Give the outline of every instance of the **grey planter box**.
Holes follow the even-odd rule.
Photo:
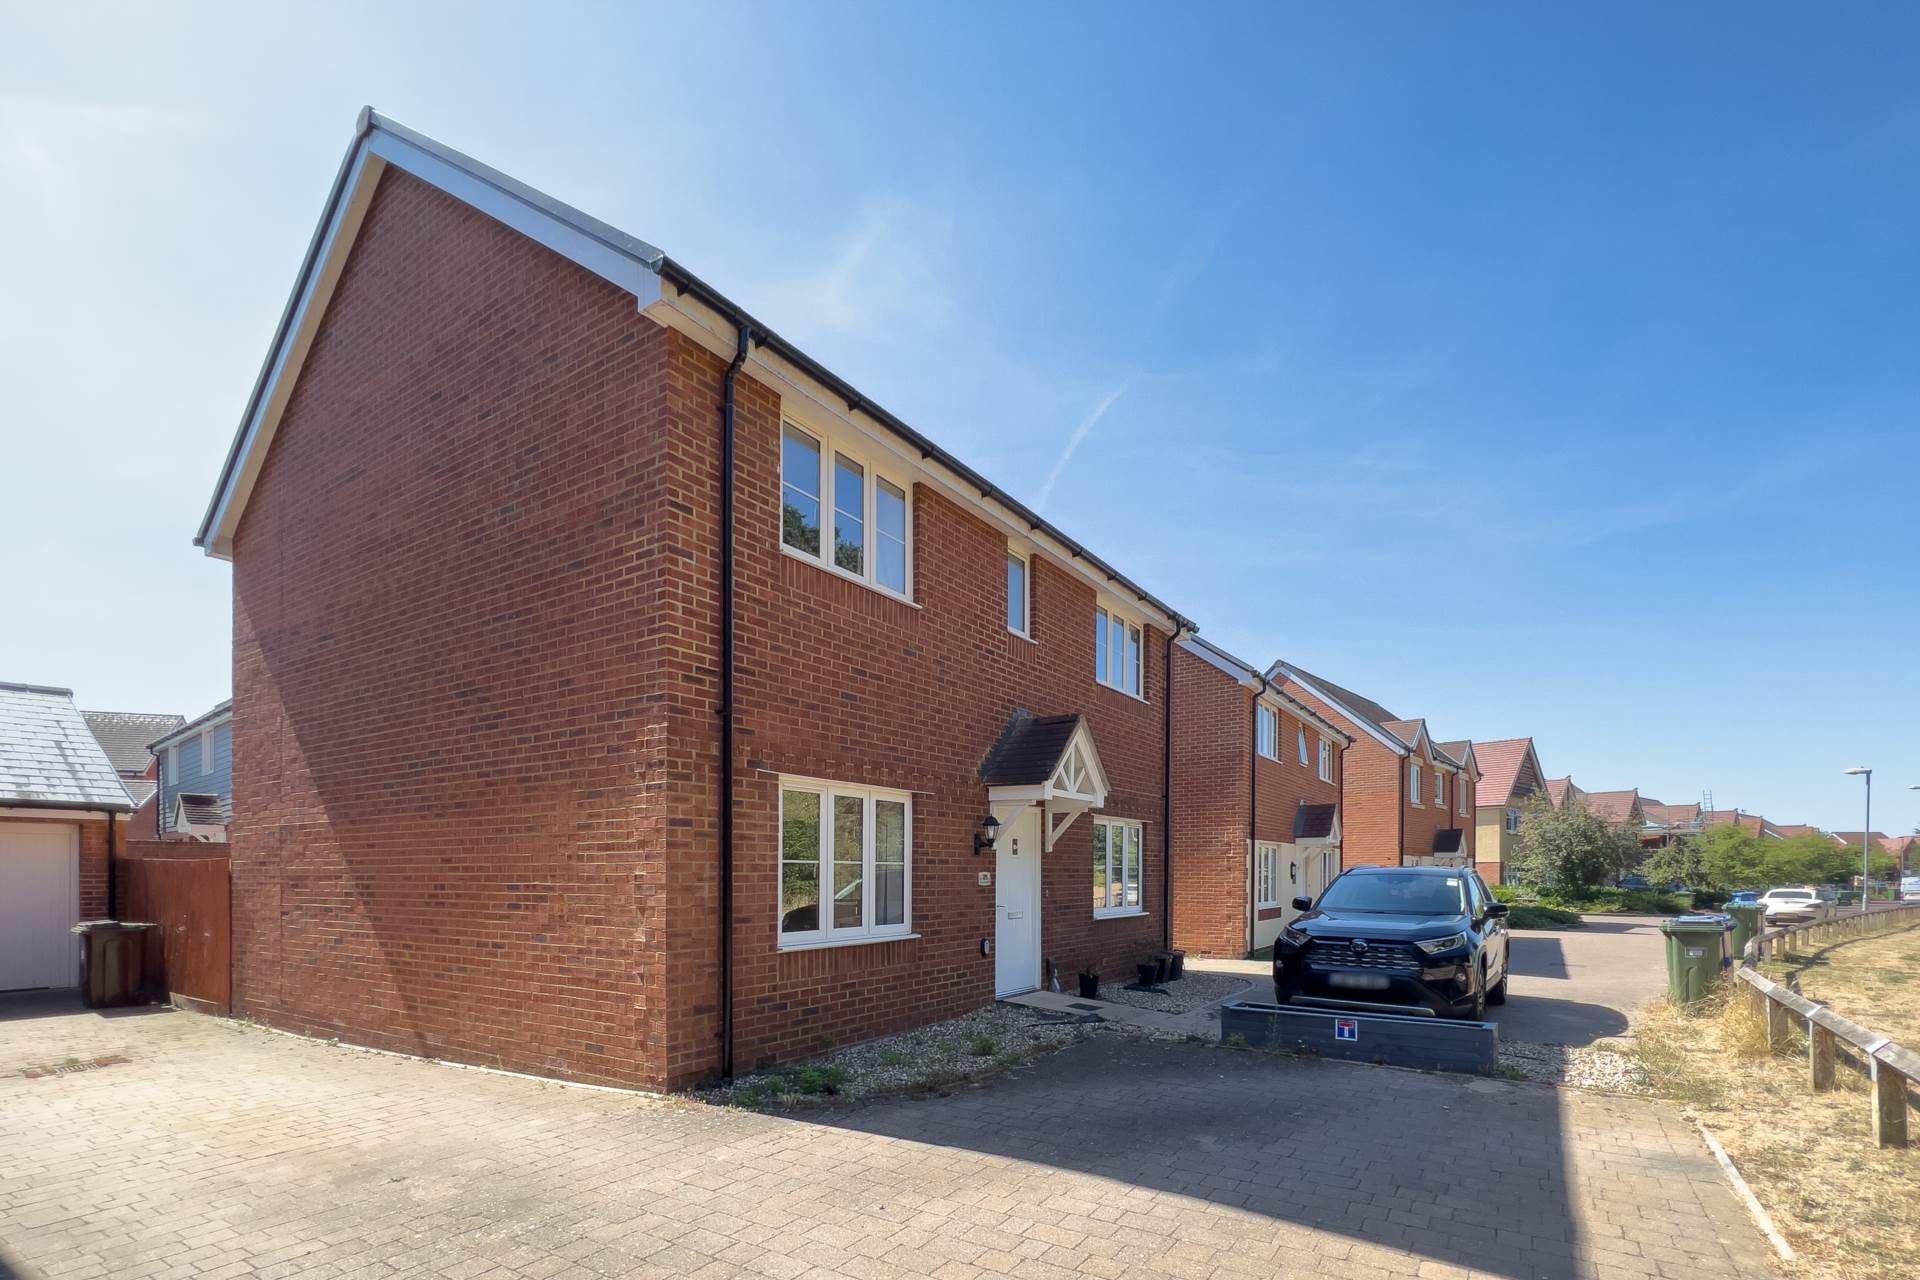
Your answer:
[[[1423,1016],[1324,1009],[1256,1003],[1234,1003],[1222,1007],[1221,1034],[1223,1042],[1238,1034],[1252,1047],[1276,1049],[1371,1063],[1476,1074],[1492,1074],[1497,1070],[1498,1031],[1495,1023],[1448,1020]]]

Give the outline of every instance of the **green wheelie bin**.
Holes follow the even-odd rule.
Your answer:
[[[1761,930],[1761,907],[1756,903],[1735,903],[1726,906],[1725,911],[1733,920],[1735,926],[1729,939],[1730,959],[1737,966],[1746,946]]]
[[[1665,936],[1670,997],[1677,1003],[1687,1003],[1705,996],[1719,973],[1725,959],[1729,925],[1726,916],[1701,914],[1675,917],[1662,922],[1661,929]]]

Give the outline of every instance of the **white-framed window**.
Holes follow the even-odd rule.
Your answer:
[[[1259,755],[1278,761],[1279,717],[1277,710],[1264,704],[1258,704],[1256,708],[1257,748]]]
[[[1434,803],[1437,808],[1444,809],[1446,804],[1445,788],[1446,776],[1442,771],[1436,769],[1434,776]]]
[[[1420,766],[1416,764],[1409,764],[1409,786],[1408,791],[1414,806],[1422,806],[1422,782]]]
[[[1097,917],[1137,914],[1144,912],[1141,886],[1142,870],[1143,828],[1140,823],[1117,819],[1095,818],[1092,823],[1093,841],[1093,914]]]
[[[1280,869],[1281,853],[1278,845],[1266,843],[1257,843],[1255,855],[1256,907],[1269,908],[1280,905],[1281,879]]]
[[[782,778],[780,785],[779,945],[811,945],[908,935],[911,921],[911,797],[905,793],[798,778]]]
[[[180,745],[176,743],[167,748],[166,772],[177,787],[180,781]]]
[[[1324,782],[1333,782],[1332,744],[1324,737],[1319,737],[1318,742],[1318,778]]]
[[[199,735],[198,742],[200,750],[200,769],[203,774],[211,773],[213,766],[213,748],[214,736],[212,730],[206,730]]]
[[[1136,697],[1142,696],[1141,645],[1142,639],[1140,627],[1103,608],[1096,608],[1096,678],[1098,682]]]
[[[1009,550],[1007,557],[1006,580],[1006,617],[1008,630],[1025,638],[1031,638],[1029,619],[1031,595],[1030,580],[1030,563],[1028,559]]]
[[[1516,807],[1507,807],[1504,814],[1504,828],[1507,833],[1518,833],[1521,817],[1521,810]]]
[[[897,595],[908,596],[911,556],[908,488],[879,474],[856,452],[789,422],[782,428],[782,546],[786,551]]]
[[[1466,815],[1469,811],[1468,776],[1462,773],[1460,780],[1456,785],[1457,810],[1462,815]]]
[[[1297,751],[1299,764],[1303,767],[1307,767],[1309,763],[1307,740],[1303,725],[1297,729]]]

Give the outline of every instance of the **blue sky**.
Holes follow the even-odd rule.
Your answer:
[[[665,248],[847,377],[1201,622],[1205,635],[1252,660],[1286,655],[1452,737],[1536,736],[1548,771],[1674,801],[1713,797],[1785,821],[1859,825],[1858,762],[1880,769],[1876,827],[1904,832],[1920,821],[1917,683],[1920,432],[1920,81],[1911,72],[1920,14],[1899,6],[1281,6],[1179,11],[1141,6],[546,6],[538,19],[498,7],[328,5],[304,9],[45,6],[0,11],[1,545],[12,580],[0,678],[71,685],[84,706],[195,713],[229,692],[229,574],[189,543],[359,106],[379,109]]]

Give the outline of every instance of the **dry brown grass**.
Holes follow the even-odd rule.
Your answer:
[[[1831,1006],[1835,1011],[1909,1047],[1920,1048],[1920,925],[1899,932],[1843,942],[1803,953],[1790,953],[1781,967],[1794,976],[1803,995]]]
[[[1785,1272],[1812,1280],[1907,1280],[1920,1273],[1920,1148],[1880,1150],[1873,1145],[1864,1079],[1841,1064],[1835,1091],[1818,1095],[1809,1092],[1803,1038],[1777,1054],[1767,1049],[1764,1022],[1745,994],[1726,981],[1718,994],[1686,1008],[1659,1003],[1643,1012],[1636,1027],[1638,1049],[1657,1093],[1683,1103],[1724,1146],[1799,1257]],[[1858,1020],[1867,1020],[1835,1000],[1835,1008]],[[1920,947],[1920,935],[1907,934],[1905,946]]]

